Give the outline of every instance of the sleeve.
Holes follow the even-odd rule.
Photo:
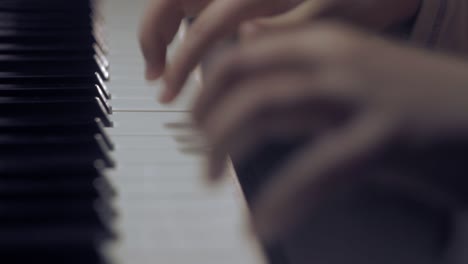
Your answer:
[[[468,0],[422,0],[420,11],[417,17],[411,34],[411,38],[414,43],[418,43],[423,45],[427,48],[460,55],[468,58]]]

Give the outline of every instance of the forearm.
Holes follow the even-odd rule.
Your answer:
[[[468,56],[468,1],[464,0],[423,0],[411,34],[412,41],[427,48],[434,49],[458,55]]]

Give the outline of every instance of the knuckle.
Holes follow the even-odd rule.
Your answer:
[[[233,51],[229,52],[220,58],[215,62],[214,69],[214,76],[216,80],[221,81],[225,81],[236,76],[239,76],[243,68],[242,66],[243,62],[242,56],[239,51]]]
[[[205,24],[201,18],[197,20],[196,19],[195,23],[191,24],[187,32],[187,40],[195,40],[199,41],[205,38],[209,35],[210,31],[209,32],[210,27],[209,27]]]
[[[350,59],[354,59],[357,55],[361,54],[364,49],[366,43],[365,38],[362,33],[347,26],[340,23],[334,22],[328,22],[319,25],[315,28],[314,37],[319,36],[322,42],[323,46],[327,49],[326,53],[333,58],[346,60]]]

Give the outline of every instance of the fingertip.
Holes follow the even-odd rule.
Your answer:
[[[252,227],[255,231],[258,237],[263,243],[268,244],[274,244],[279,240],[287,236],[290,227],[289,222],[294,216],[284,210],[279,210],[278,203],[274,201],[264,202],[259,202],[258,200],[253,204],[252,215]]]
[[[170,88],[169,90],[166,86],[162,92],[159,97],[159,102],[163,104],[167,104],[170,103],[175,99],[176,95]]]
[[[207,168],[206,177],[206,181],[210,183],[212,185],[216,185],[221,182],[221,180],[223,177],[223,173],[225,172],[226,164],[226,156],[218,153],[221,153],[215,150],[211,150],[207,158],[207,163],[206,170]]]
[[[210,188],[213,188],[219,185],[221,181],[220,182],[220,177],[213,176],[215,175],[211,161],[207,161],[204,168],[204,173],[202,179],[205,185]]]
[[[218,182],[221,177],[219,176],[221,175],[224,167],[217,162],[211,162],[209,166],[208,167],[207,180],[213,184]]]
[[[243,227],[244,227],[243,230],[246,235],[247,236],[255,240],[259,240],[259,236],[256,228],[251,217],[249,215],[244,222],[245,223]]]
[[[270,244],[274,243],[277,239],[278,236],[276,231],[270,223],[270,221],[262,219],[261,217],[255,216],[254,216],[251,221],[250,226],[251,233],[257,237],[262,243],[266,244]]]
[[[150,81],[154,81],[160,78],[163,73],[163,71],[162,67],[152,66],[148,64],[146,66],[145,72],[145,76],[146,80]]]

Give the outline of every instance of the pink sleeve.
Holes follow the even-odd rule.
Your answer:
[[[424,45],[425,47],[451,53],[454,53],[459,55],[463,54],[468,57],[468,0],[422,0],[422,5],[414,26],[411,37],[413,42]]]

